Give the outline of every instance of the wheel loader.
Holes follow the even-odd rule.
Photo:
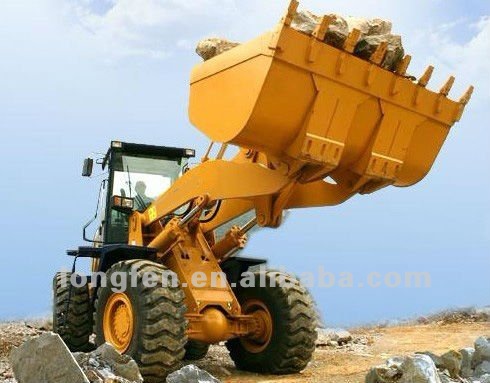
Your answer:
[[[277,27],[253,40],[198,65],[193,69],[190,82],[189,116],[191,123],[211,139],[210,146],[196,167],[188,163],[196,155],[193,149],[145,145],[113,141],[106,155],[96,162],[106,174],[99,191],[98,226],[95,237],[83,238],[91,243],[67,253],[76,258],[92,258],[92,275],[87,284],[79,284],[74,264],[72,273],[58,273],[54,279],[54,327],[72,351],[89,350],[92,333],[98,346],[107,341],[120,352],[131,356],[139,365],[146,382],[159,382],[184,359],[195,360],[205,356],[210,344],[224,341],[237,368],[260,373],[285,374],[300,372],[309,362],[315,347],[317,315],[311,296],[294,276],[265,268],[263,260],[241,257],[239,252],[245,245],[248,233],[253,226],[275,228],[280,227],[285,210],[338,205],[358,194],[369,194],[388,186],[407,187],[423,179],[431,168],[452,126],[460,119],[472,93],[472,87],[456,102],[447,97],[454,81],[452,76],[437,93],[426,88],[432,73],[432,66],[417,80],[406,74],[410,56],[404,58],[394,73],[381,67],[383,48],[378,49],[368,61],[353,56],[353,47],[359,35],[353,31],[342,50],[323,43],[330,21],[326,16],[311,36],[293,29],[290,25],[299,4],[293,0]],[[114,277],[129,276],[135,281],[123,291],[117,291]],[[143,281],[148,272],[165,281],[178,281],[149,287]],[[83,176],[91,176],[94,160],[89,158],[84,161]],[[241,282],[246,274],[254,283],[244,286]],[[204,283],[196,284],[193,278],[198,272]],[[107,276],[106,284],[98,283],[102,274]],[[211,283],[214,276],[222,277],[219,284]]]

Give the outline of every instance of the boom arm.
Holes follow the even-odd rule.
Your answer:
[[[206,232],[212,230],[249,210],[253,209],[257,210],[258,222],[261,226],[277,226],[275,219],[280,216],[284,208],[291,208],[334,205],[344,201],[355,193],[341,185],[333,185],[321,180],[308,184],[302,184],[298,182],[302,175],[301,171],[291,174],[282,174],[281,169],[275,169],[271,164],[256,162],[257,156],[249,158],[242,151],[231,162],[221,159],[209,160],[192,169],[179,178],[170,189],[151,204],[143,215],[142,220],[143,225],[150,225],[168,215],[182,206],[201,196],[207,196],[210,205],[219,200],[224,201],[217,216],[203,227]]]

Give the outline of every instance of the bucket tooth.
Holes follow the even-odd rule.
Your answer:
[[[455,81],[455,77],[454,76],[450,76],[446,82],[442,87],[439,92],[439,95],[436,102],[436,110],[435,108],[436,114],[437,114],[441,113],[442,109],[443,101],[443,99],[447,97]]]
[[[299,5],[299,1],[297,0],[291,0],[291,1],[288,7],[287,13],[284,18],[284,23],[286,26],[290,26],[293,20],[297,13],[297,10]]]
[[[424,73],[420,78],[418,82],[418,85],[423,87],[425,88],[430,80],[432,76],[434,69],[434,67],[432,66],[428,66]]]
[[[474,86],[470,86],[467,90],[459,100],[459,107],[456,111],[454,118],[454,122],[460,121],[461,118],[464,112],[466,106],[470,100],[474,91]]]
[[[439,93],[447,97],[450,91],[453,86],[455,81],[455,77],[454,76],[450,76],[446,82],[440,90]]]
[[[463,105],[467,105],[471,98],[474,91],[474,86],[470,86],[460,99],[459,102],[459,103]]]
[[[328,16],[324,16],[319,24],[315,28],[312,35],[313,37],[308,48],[308,61],[311,63],[315,61],[318,54],[321,46],[324,40],[329,27],[332,21],[332,17]]]
[[[325,15],[315,29],[313,33],[313,36],[319,40],[324,41],[326,34],[328,31],[329,27],[332,22],[332,17],[327,15]]]
[[[412,57],[410,55],[406,55],[398,65],[396,69],[396,73],[401,76],[405,76],[409,65],[411,61]]]
[[[374,53],[371,55],[370,60],[373,63],[377,65],[381,65],[386,55],[388,45],[386,41],[383,41],[376,49]]]
[[[344,44],[344,50],[350,53],[353,53],[361,35],[361,30],[357,29],[354,28],[349,34]]]

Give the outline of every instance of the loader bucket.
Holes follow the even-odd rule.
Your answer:
[[[417,82],[405,75],[411,57],[407,56],[394,73],[379,66],[379,51],[368,61],[352,55],[358,36],[355,31],[350,35],[343,50],[322,42],[329,21],[327,16],[311,37],[294,29],[290,25],[297,9],[297,1],[292,1],[287,14],[274,30],[196,66],[193,70],[191,80],[189,114],[191,122],[212,140],[260,151],[286,162],[297,161],[321,167],[325,176],[332,171],[346,170],[384,185],[408,186],[420,181],[429,171],[445,140],[452,125],[459,120],[471,95],[472,87],[458,103],[446,97],[454,81],[452,76],[438,93],[425,89],[433,68],[429,67],[426,73]]]

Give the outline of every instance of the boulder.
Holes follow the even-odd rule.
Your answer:
[[[420,355],[410,356],[405,358],[401,366],[402,376],[398,383],[441,383],[436,367],[432,359],[428,355]]]
[[[490,374],[485,374],[480,377],[479,378],[479,382],[482,383],[490,383]]]
[[[338,15],[334,14],[330,14],[332,21],[326,34],[324,41],[328,44],[340,49],[342,48],[349,33],[348,25],[345,19]],[[291,24],[292,28],[307,34],[311,35],[317,26],[321,21],[322,18],[308,11],[299,11],[295,16]]]
[[[387,42],[387,49],[386,54],[381,66],[391,71],[396,70],[397,66],[404,56],[404,49],[402,43],[401,36],[389,34],[383,35],[369,35],[362,38],[357,44],[354,51],[355,55],[363,59],[368,60],[382,42]]]
[[[378,39],[379,42],[385,39],[390,39],[392,27],[391,21],[383,20],[378,18],[374,19],[369,19],[349,17],[345,19],[339,15],[335,14],[329,14],[332,20],[324,40],[328,44],[340,49],[342,49],[349,33],[354,29],[361,30],[361,37],[370,36],[385,36],[384,39]],[[308,11],[299,11],[294,18],[291,26],[295,29],[311,36],[317,25],[321,22],[321,17]],[[395,39],[391,39],[395,44]],[[399,42],[401,45],[401,38]]]
[[[183,367],[179,370],[174,372],[167,376],[166,383],[195,383],[197,382],[202,383],[220,383],[220,381],[207,372],[201,369],[196,366],[191,364]]]
[[[210,39],[203,40],[199,42],[196,48],[196,53],[206,61],[231,49],[241,44],[236,42],[232,42],[225,39],[215,38],[208,38]]]
[[[11,362],[15,377],[19,383],[89,383],[89,381],[63,341],[58,335],[51,332],[47,332],[37,337],[32,338],[11,352]]]
[[[388,359],[385,365],[378,366],[371,369],[366,378],[366,383],[442,383],[435,365],[433,361],[428,355],[418,354],[413,356],[399,357]]]
[[[429,351],[426,351],[422,352],[418,352],[415,354],[425,355],[429,356],[431,358],[438,369],[443,369],[444,365],[443,361],[441,357]]]
[[[377,18],[373,19],[369,19],[352,17],[347,17],[345,20],[347,24],[349,32],[353,30],[353,29],[357,29],[361,31],[362,35],[383,35],[390,34],[392,30],[392,24],[390,21],[384,20]]]
[[[487,374],[490,374],[490,361],[486,361],[487,360],[484,361],[478,365],[476,367],[474,371],[474,376],[476,377],[480,377]]]
[[[296,13],[290,26],[296,30],[297,30],[306,34],[311,35],[321,20],[321,18],[309,11],[300,11]]]
[[[137,363],[130,357],[126,355],[122,355],[111,345],[106,343],[90,353],[75,353],[74,357],[84,371],[91,382],[97,382],[100,380],[105,382],[112,379],[119,382],[126,382],[143,383],[143,379],[140,373]]]
[[[352,335],[346,330],[342,329],[335,329],[329,328],[331,329],[317,329],[318,337],[316,343],[316,347],[329,346],[333,346],[331,347],[342,345],[351,342],[353,339]]]
[[[351,342],[353,338],[352,337],[351,333],[346,330],[340,329],[335,329],[331,336],[331,340],[338,343],[340,345],[342,345]]]
[[[459,378],[462,362],[462,354],[455,350],[451,350],[440,356],[443,364],[443,369],[446,369],[449,373],[450,377],[455,378]]]
[[[380,365],[372,368],[367,375],[365,381],[367,383],[392,383],[399,382],[402,377],[403,373],[401,366],[403,362],[403,358],[392,358],[387,360],[385,365]]]
[[[342,49],[349,33],[348,25],[345,19],[338,15],[330,14],[329,16],[333,19],[328,30],[325,36],[324,42],[339,49]]]
[[[468,380],[456,379],[451,378],[448,371],[446,369],[444,372],[440,372],[439,370],[439,377],[442,383],[472,383],[472,382]]]
[[[467,378],[471,377],[473,373],[472,362],[473,356],[475,351],[474,348],[473,348],[467,347],[469,348],[464,348],[459,351],[462,357],[460,373],[461,378]]]
[[[473,359],[473,367],[475,367],[479,364],[484,361],[490,361],[490,338],[480,337],[475,341],[474,347],[475,351]]]
[[[91,353],[91,356],[97,360],[104,362],[109,366],[114,373],[116,375],[131,381],[143,383],[143,379],[140,373],[137,363],[128,355],[121,355],[112,345],[105,343]]]

